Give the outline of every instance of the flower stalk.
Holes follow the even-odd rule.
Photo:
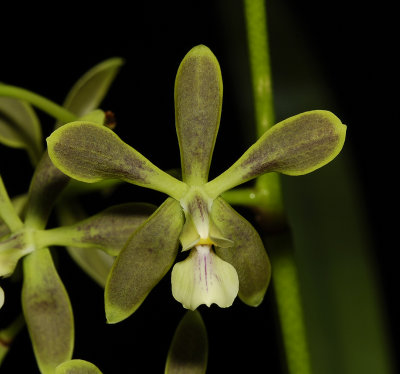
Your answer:
[[[311,374],[311,365],[305,328],[302,303],[296,266],[293,255],[292,241],[287,241],[291,231],[286,227],[279,175],[275,173],[268,173],[257,178],[253,193],[245,190],[238,192],[233,191],[227,192],[233,195],[224,196],[229,200],[230,196],[239,204],[242,196],[242,205],[255,206],[258,214],[262,219],[275,221],[276,225],[261,221],[261,227],[268,230],[273,227],[273,232],[265,232],[261,234],[270,252],[273,271],[273,283],[280,322],[288,369],[290,374]],[[269,55],[267,20],[267,12],[264,0],[244,0],[244,6],[250,62],[257,134],[260,136],[275,123],[274,116],[273,94]]]

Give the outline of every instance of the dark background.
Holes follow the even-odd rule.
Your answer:
[[[243,132],[243,126],[251,126],[252,117],[244,26],[240,1],[213,1],[135,2],[131,8],[116,1],[83,9],[81,4],[61,2],[46,8],[37,5],[12,9],[1,8],[0,81],[29,89],[61,103],[73,83],[87,70],[102,60],[114,56],[124,57],[127,61],[101,108],[114,111],[117,119],[116,131],[123,140],[134,147],[163,170],[179,166],[179,153],[174,127],[173,88],[176,71],[181,59],[193,45],[204,44],[210,47],[220,61],[224,82],[224,100],[221,126],[212,164],[211,176],[216,175],[232,163],[252,142]],[[291,66],[293,70],[301,68],[292,49],[302,42],[314,57],[320,75],[330,90],[333,103],[331,108],[348,126],[346,145],[354,160],[356,177],[360,186],[359,194],[366,207],[374,251],[372,255],[378,270],[386,320],[395,347],[398,309],[393,301],[397,286],[395,254],[396,243],[397,198],[394,166],[396,117],[392,98],[397,97],[393,53],[395,43],[390,9],[381,5],[374,7],[349,7],[349,2],[285,1],[267,0],[273,73],[283,66]],[[147,372],[161,372],[173,332],[184,311],[170,296],[168,275],[151,293],[134,317],[118,325],[105,326],[102,291],[77,268],[67,256],[61,253],[59,257],[61,276],[69,291],[75,314],[76,332],[75,357],[92,361],[105,373],[125,373],[127,365],[146,367]],[[233,308],[226,310],[201,308],[210,339],[209,372],[254,372],[260,367],[271,373],[281,372],[282,361],[272,292],[269,291],[262,306],[256,309],[249,308],[236,301]],[[0,145],[0,171],[11,195],[22,193],[27,190],[33,172],[23,151],[9,150]],[[35,364],[26,330],[17,340],[2,368],[2,373],[21,372],[35,372]],[[123,186],[119,195],[102,204],[154,198],[159,203],[163,196],[130,186]],[[7,303],[19,304],[19,285],[11,284],[7,290]],[[53,125],[53,120],[39,112],[46,137]],[[94,198],[82,203],[96,212],[101,204]],[[285,99],[276,94],[277,107],[281,108]],[[275,82],[287,82],[291,76],[273,78]],[[7,310],[2,311],[1,324],[9,318]],[[288,105],[298,93],[287,97]]]

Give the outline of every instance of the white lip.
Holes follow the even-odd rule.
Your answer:
[[[238,275],[234,267],[217,256],[212,249],[212,245],[196,245],[191,251],[188,257],[183,261],[175,264],[171,274],[172,290],[173,295],[176,300],[182,303],[185,308],[195,310],[199,305],[204,304],[208,306],[214,303],[221,307],[227,307],[231,306],[238,293],[239,285]]]

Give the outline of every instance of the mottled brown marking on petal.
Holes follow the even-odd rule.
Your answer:
[[[336,147],[339,136],[330,122],[326,117],[316,114],[308,114],[310,115],[297,117],[296,120],[289,122],[277,131],[270,132],[261,146],[251,153],[247,159],[243,162],[242,166],[249,169],[243,178],[249,179],[269,171],[301,171],[328,157]]]
[[[153,170],[147,166],[145,161],[137,156],[135,151],[117,138],[112,136],[105,136],[103,129],[98,126],[88,126],[82,125],[85,127],[78,126],[67,128],[66,126],[63,135],[62,142],[58,142],[54,144],[54,151],[63,162],[63,166],[75,174],[87,176],[95,178],[100,177],[104,179],[117,177],[126,180],[134,180],[142,184],[149,183],[147,173],[153,173]]]
[[[183,60],[178,72],[175,89],[175,103],[177,130],[180,143],[182,166],[182,172],[185,180],[202,181],[206,181],[208,177],[208,172],[219,124],[222,95],[222,89],[220,79],[220,70],[215,58],[210,51],[210,55],[190,55]]]
[[[148,204],[137,204],[133,203],[120,205],[109,208],[98,214],[88,219],[83,221],[75,226],[78,231],[82,231],[82,237],[78,238],[80,243],[89,243],[100,246],[98,248],[112,249],[116,251],[121,250],[129,238],[138,227],[155,211],[155,206]]]
[[[193,217],[199,217],[203,223],[207,218],[208,220],[208,207],[206,202],[201,196],[197,195],[195,195],[193,199],[190,202],[188,208],[188,214],[189,214]]]
[[[74,328],[72,311],[69,299],[61,280],[58,275],[53,263],[50,253],[48,249],[42,249],[33,252],[25,258],[23,263],[24,273],[24,280],[22,292],[22,302],[24,315],[28,328],[38,364],[42,372],[53,372],[56,366],[65,361],[71,359],[73,347]]]
[[[179,237],[184,221],[182,208],[176,200],[169,198],[135,233],[116,259],[106,287],[106,309],[108,321],[114,323],[127,317],[139,307],[147,295],[171,267],[177,255],[179,244]],[[117,310],[118,315],[114,316]]]

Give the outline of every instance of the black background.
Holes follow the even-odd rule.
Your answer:
[[[235,57],[242,61],[247,57],[240,1],[207,1],[135,2],[131,7],[115,1],[82,9],[83,3],[59,2],[47,7],[35,5],[1,9],[0,81],[29,89],[61,103],[72,84],[80,75],[100,61],[113,56],[123,56],[127,61],[102,107],[115,112],[118,125],[115,132],[163,170],[179,166],[179,154],[174,127],[173,88],[176,71],[180,61],[190,48],[198,44],[207,44],[219,58],[224,80],[224,101],[221,128],[216,146],[211,174],[219,173],[241,154],[247,146],[238,135],[243,117],[239,110],[248,99],[238,102],[238,90],[235,86],[248,78],[248,72],[241,70],[242,76],[238,78]],[[382,3],[374,7],[352,6],[346,1],[327,2],[286,0],[281,2],[294,21],[320,65],[335,98],[339,117],[350,126],[346,146],[352,149],[362,190],[360,194],[366,203],[373,233],[376,262],[380,272],[390,331],[396,331],[398,310],[393,300],[397,290],[395,251],[398,246],[396,239],[397,199],[395,176],[397,119],[394,98],[398,97],[393,51],[396,47],[392,10]],[[126,367],[146,367],[148,372],[162,372],[169,343],[183,310],[169,295],[169,279],[165,278],[154,290],[133,318],[114,326],[104,324],[102,291],[77,268],[68,257],[61,254],[58,261],[63,262],[60,273],[70,294],[75,314],[76,332],[75,357],[93,361],[106,373],[130,372]],[[238,302],[228,310],[202,308],[210,339],[209,372],[252,372],[261,366],[273,373],[281,371],[281,358],[272,296],[269,292],[263,305],[255,311]],[[27,191],[32,172],[25,153],[0,146],[0,170],[11,196]],[[17,340],[2,368],[2,373],[32,372],[36,370],[26,331]],[[128,185],[106,203],[151,199],[161,203],[163,197]],[[272,53],[280,46],[273,27],[288,21],[281,18],[277,0],[267,1]],[[15,291],[6,293],[7,302],[18,304],[20,285],[9,285]],[[95,197],[82,202],[95,211],[102,207]],[[40,113],[47,136],[53,124],[52,120]],[[10,317],[5,314],[1,323]]]

